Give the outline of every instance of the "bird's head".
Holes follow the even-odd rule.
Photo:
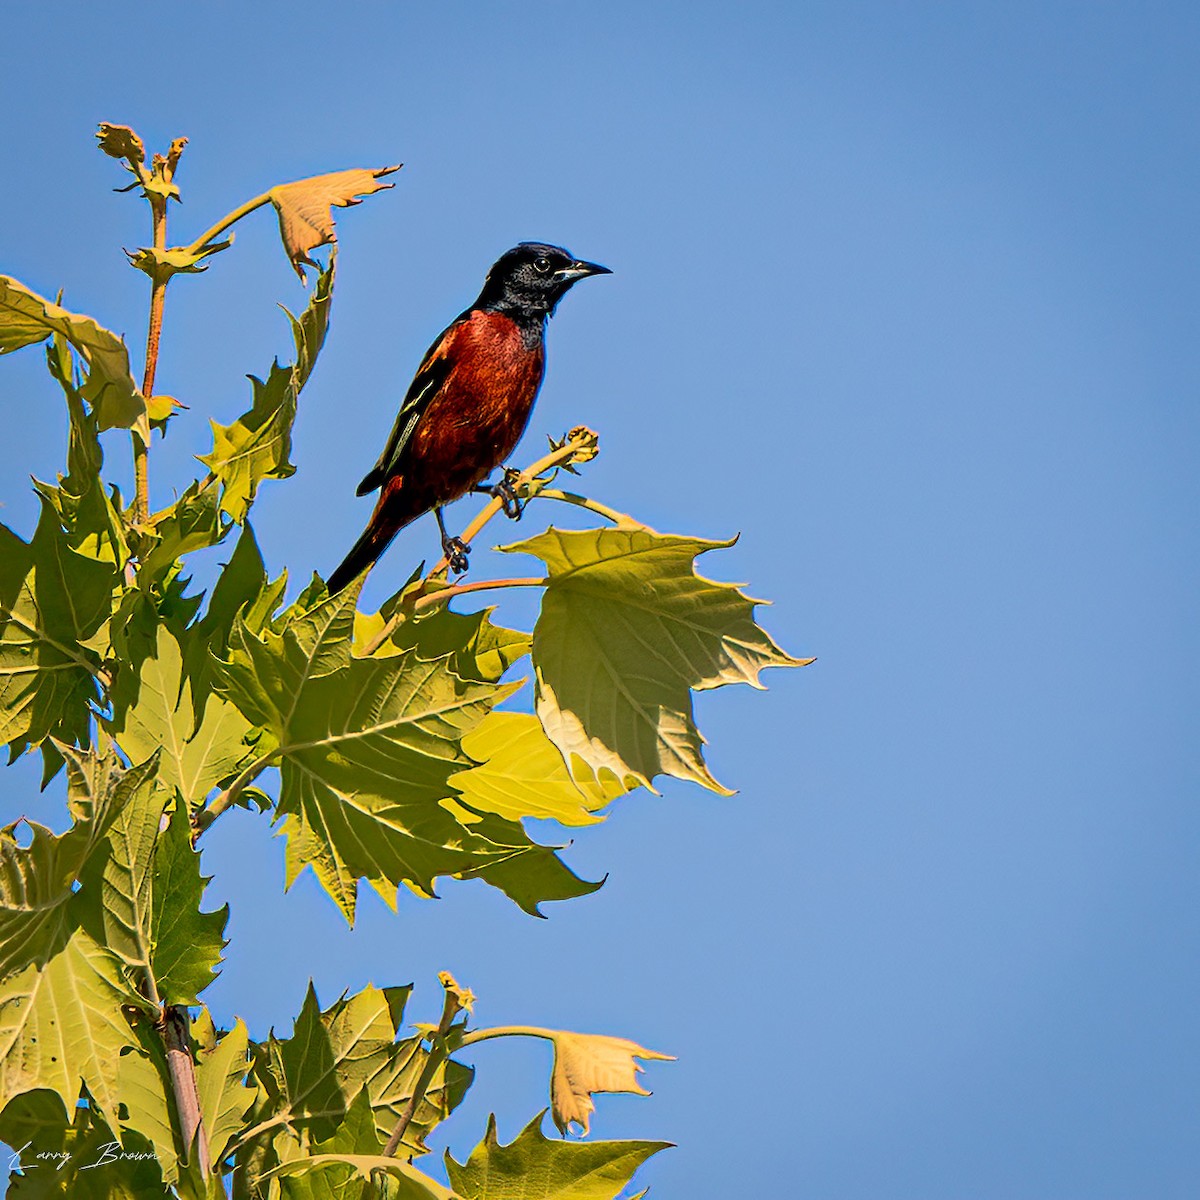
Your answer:
[[[504,253],[491,268],[476,307],[536,316],[552,314],[558,302],[574,283],[588,276],[611,273],[608,268],[575,258],[563,248],[542,243],[523,243]]]

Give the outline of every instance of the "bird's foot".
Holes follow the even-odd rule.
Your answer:
[[[514,520],[520,520],[527,502],[518,497],[515,486],[520,474],[516,468],[506,467],[500,481],[495,484],[478,484],[471,488],[474,492],[491,496],[500,501],[502,511],[507,518]]]
[[[469,564],[469,547],[461,538],[454,536],[442,536],[442,550],[450,568],[455,574],[461,574],[468,570]]]

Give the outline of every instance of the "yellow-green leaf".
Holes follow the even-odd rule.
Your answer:
[[[452,1187],[463,1200],[614,1200],[627,1187],[637,1169],[654,1154],[671,1147],[671,1143],[652,1141],[628,1141],[572,1142],[546,1138],[541,1131],[545,1113],[538,1114],[511,1144],[504,1146],[498,1140],[495,1117],[489,1117],[485,1138],[461,1165],[446,1152],[445,1161]]]
[[[504,550],[535,555],[545,561],[549,576],[534,634],[537,712],[547,734],[567,759],[576,754],[596,773],[608,772],[626,784],[650,786],[656,775],[671,775],[729,795],[714,778],[702,758],[703,738],[693,722],[691,692],[739,682],[759,687],[758,673],[766,666],[799,666],[808,663],[784,653],[754,621],[755,602],[734,585],[709,581],[694,570],[697,555],[732,543],[660,534],[643,526],[572,531],[553,529]]]
[[[321,349],[327,329],[337,256],[331,256],[329,266],[322,272],[306,310],[299,319],[288,313],[296,349],[296,362],[285,368],[274,362],[265,382],[252,376],[253,399],[251,408],[228,427],[212,421],[214,448],[210,454],[198,457],[221,482],[221,506],[235,521],[243,523],[263,479],[286,479],[296,472],[290,460],[292,428],[297,410],[297,401]]]
[[[39,342],[55,334],[63,336],[88,364],[88,378],[80,393],[93,407],[101,430],[115,427],[130,428],[145,420],[146,405],[131,374],[128,350],[122,338],[97,324],[92,318],[72,312],[44,298],[10,277],[0,275],[0,355]]]
[[[604,818],[597,813],[625,790],[610,777],[606,787],[581,766],[575,777],[568,770],[560,752],[546,736],[536,715],[500,711],[491,713],[462,741],[465,752],[481,764],[451,778],[470,807],[515,821],[527,818],[551,819],[572,827],[597,823]]]

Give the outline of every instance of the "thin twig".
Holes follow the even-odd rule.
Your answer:
[[[229,786],[220,793],[203,809],[195,816],[193,841],[210,826],[219,816],[236,802],[241,794],[271,763],[278,753],[278,749],[273,749],[253,762],[240,773]]]
[[[414,1087],[413,1092],[405,1106],[383,1150],[383,1156],[390,1157],[395,1155],[436,1072],[449,1056],[445,1041],[455,1017],[461,1008],[460,993],[453,988],[446,987],[443,1014],[431,1041],[431,1047],[426,1061]]]
[[[549,470],[565,465],[586,452],[589,440],[594,447],[595,434],[581,426],[561,445],[522,471],[510,482],[514,491],[534,484],[538,476]],[[460,536],[461,541],[468,545],[503,507],[501,497],[494,497],[477,515]],[[402,609],[395,613],[364,647],[363,656],[368,657],[382,646],[408,614]],[[424,598],[426,587],[448,567],[448,559],[444,557],[427,574],[419,587],[412,595],[410,603],[413,608]],[[464,588],[470,585],[458,585]]]
[[[197,1155],[201,1176],[207,1179],[210,1172],[208,1140],[201,1113],[190,1039],[190,1023],[186,1006],[167,1005],[163,1007],[162,1030],[168,1067],[178,1115],[185,1156],[190,1159],[193,1152]]]
[[[142,394],[147,404],[153,396],[162,328],[167,278],[154,276],[152,281]],[[150,431],[147,420],[131,431],[135,477],[134,524],[143,524],[148,520],[150,508],[149,501],[148,460]],[[153,216],[153,247],[163,251],[166,247],[167,197],[148,194]]]

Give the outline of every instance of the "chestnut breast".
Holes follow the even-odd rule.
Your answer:
[[[438,351],[452,366],[413,435],[405,487],[435,496],[441,505],[459,497],[505,462],[517,445],[528,422],[544,373],[544,351],[540,327],[535,338],[529,338],[515,321],[501,313],[476,310],[451,329]]]

